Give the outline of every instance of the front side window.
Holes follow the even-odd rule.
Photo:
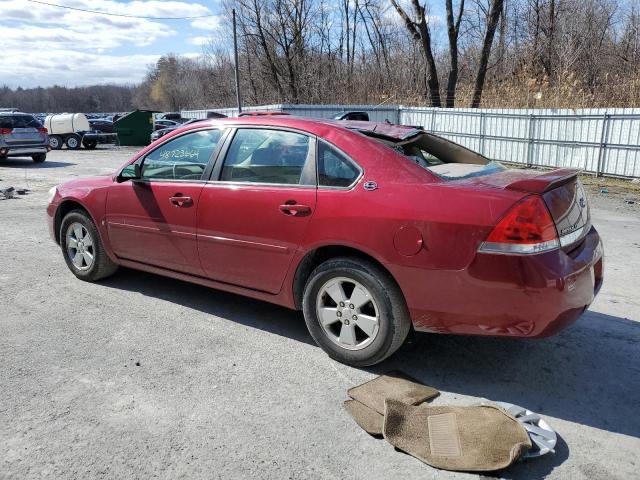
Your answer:
[[[310,144],[310,137],[302,134],[286,131],[263,129],[240,129],[236,133],[230,146],[223,165],[220,180],[225,181],[299,185],[314,185],[313,171],[308,172],[311,163],[308,159],[311,153]]]
[[[142,178],[150,180],[200,180],[205,169],[222,136],[222,130],[204,130],[186,134],[165,143],[147,155],[142,163]]]
[[[354,183],[360,174],[359,169],[342,153],[324,141],[320,141],[318,145],[318,183],[320,186],[343,187],[347,187]]]

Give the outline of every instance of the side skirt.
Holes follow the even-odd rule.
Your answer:
[[[187,282],[196,284],[210,288],[224,291],[240,295],[294,309],[294,306],[289,304],[283,297],[281,293],[275,295],[234,285],[216,281],[201,277],[149,265],[144,263],[118,258],[117,263],[122,266],[180,280]]]

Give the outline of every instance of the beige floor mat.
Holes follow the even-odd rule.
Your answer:
[[[384,414],[385,408],[385,400],[388,399],[396,400],[408,405],[414,405],[435,397],[440,393],[437,389],[419,383],[401,372],[393,371],[378,377],[361,385],[352,388],[347,391],[348,395],[353,399],[372,409],[380,414]]]
[[[466,407],[428,406],[424,405],[413,406],[391,399],[386,401],[383,430],[384,438],[395,447],[411,455],[436,468],[460,471],[491,471],[505,468],[518,459],[522,452],[532,447],[527,431],[516,420],[503,410],[497,407],[488,405]]]
[[[360,427],[372,436],[382,437],[383,431],[384,418],[383,415],[355,400],[348,400],[344,402],[344,407],[347,411]]]

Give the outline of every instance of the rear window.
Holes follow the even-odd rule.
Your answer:
[[[42,124],[34,117],[30,115],[0,115],[0,128],[41,128]]]
[[[438,136],[423,132],[408,140],[395,142],[374,137],[371,137],[385,144],[405,156],[408,160],[421,166],[443,179],[451,180],[488,175],[507,170],[503,165],[465,147]]]

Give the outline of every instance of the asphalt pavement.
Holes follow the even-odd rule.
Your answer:
[[[353,368],[332,361],[312,342],[300,313],[258,301],[124,268],[113,277],[97,284],[82,283],[69,272],[58,248],[48,237],[45,209],[49,187],[68,179],[111,172],[135,151],[129,148],[104,148],[93,151],[53,151],[42,165],[23,159],[0,162],[0,187],[27,187],[29,193],[0,203],[0,478],[138,478],[311,479],[474,478],[478,475],[438,471],[362,432],[341,407],[348,389],[390,369],[399,369],[442,392],[433,404],[469,405],[486,400],[511,402],[542,414],[560,436],[555,454],[516,464],[496,475],[503,478],[638,479],[640,435],[640,212],[594,200],[591,218],[603,237],[606,253],[604,286],[590,310],[574,325],[550,339],[523,340],[420,334],[387,362],[370,369]]]

